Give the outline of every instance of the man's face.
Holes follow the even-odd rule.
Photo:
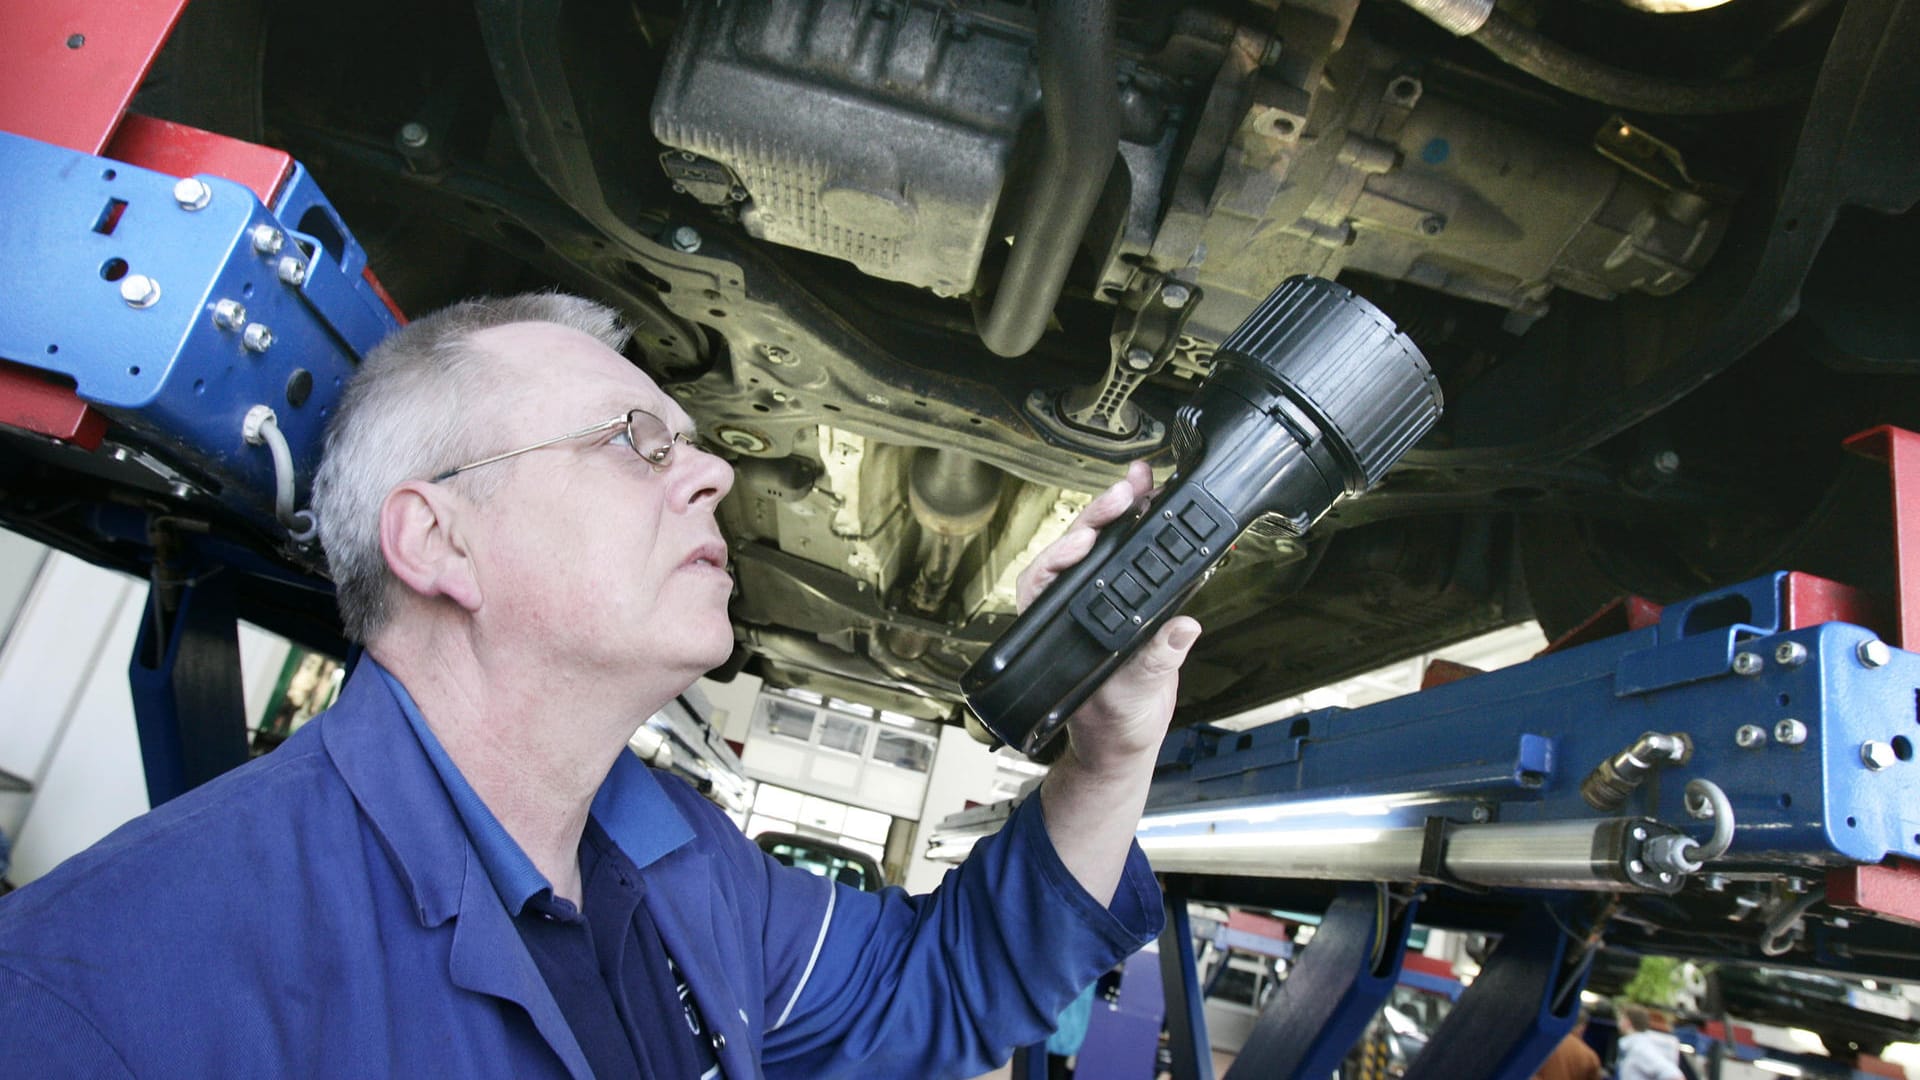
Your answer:
[[[616,430],[538,450],[485,468],[507,470],[496,491],[468,515],[486,626],[490,631],[523,639],[527,648],[556,662],[555,672],[600,668],[631,676],[637,668],[696,676],[724,661],[733,646],[726,606],[732,589],[714,509],[732,484],[732,469],[718,457],[678,443],[667,468],[655,471]],[[475,421],[480,451],[490,454],[517,448],[641,408],[661,418],[674,432],[691,432],[693,422],[644,373],[588,335],[548,323],[520,323],[475,334],[472,343],[498,359],[505,389]]]

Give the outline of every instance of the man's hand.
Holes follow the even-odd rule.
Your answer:
[[[1042,798],[1048,832],[1064,864],[1088,892],[1103,903],[1110,903],[1121,876],[1144,801],[1154,762],[1170,722],[1178,688],[1178,671],[1201,629],[1191,617],[1175,616],[1117,670],[1068,721],[1071,745],[1043,785]],[[1061,537],[1042,551],[1017,580],[1017,601],[1022,611],[1062,573],[1086,557],[1100,528],[1112,523],[1151,495],[1151,473],[1145,462],[1133,462],[1125,479],[1093,499]]]

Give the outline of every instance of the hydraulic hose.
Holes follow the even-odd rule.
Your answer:
[[[1041,5],[1037,48],[1044,133],[1043,155],[1036,175],[1027,190],[1014,194],[1023,201],[1013,216],[1016,233],[1002,274],[990,300],[982,296],[975,301],[976,326],[985,345],[1000,356],[1017,357],[1030,351],[1045,331],[1089,222],[1117,157],[1119,140],[1116,28],[1113,0],[1046,0]]]

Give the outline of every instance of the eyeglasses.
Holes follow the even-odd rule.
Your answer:
[[[437,483],[464,472],[563,442],[586,437],[621,428],[633,451],[656,472],[664,470],[671,464],[676,445],[683,444],[699,449],[705,449],[694,436],[688,433],[671,431],[663,420],[648,411],[636,409],[616,417],[527,446],[512,450],[447,470],[432,477],[430,482]]]

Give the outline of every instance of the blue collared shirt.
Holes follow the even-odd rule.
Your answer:
[[[549,882],[474,790],[425,721],[410,693],[394,675],[367,657],[382,675],[445,788],[488,876],[597,1076],[651,1075],[680,1076],[714,1075],[710,1046],[695,1040],[706,1033],[683,982],[669,963],[657,928],[642,902],[639,873],[614,836],[642,837],[648,822],[643,798],[635,793],[618,763],[596,797],[580,847],[581,907],[555,895]],[[664,1031],[687,1031],[686,1039],[647,1039],[663,1029],[656,1018],[684,1014],[688,1027],[667,1023]],[[623,752],[621,762],[639,762]]]

